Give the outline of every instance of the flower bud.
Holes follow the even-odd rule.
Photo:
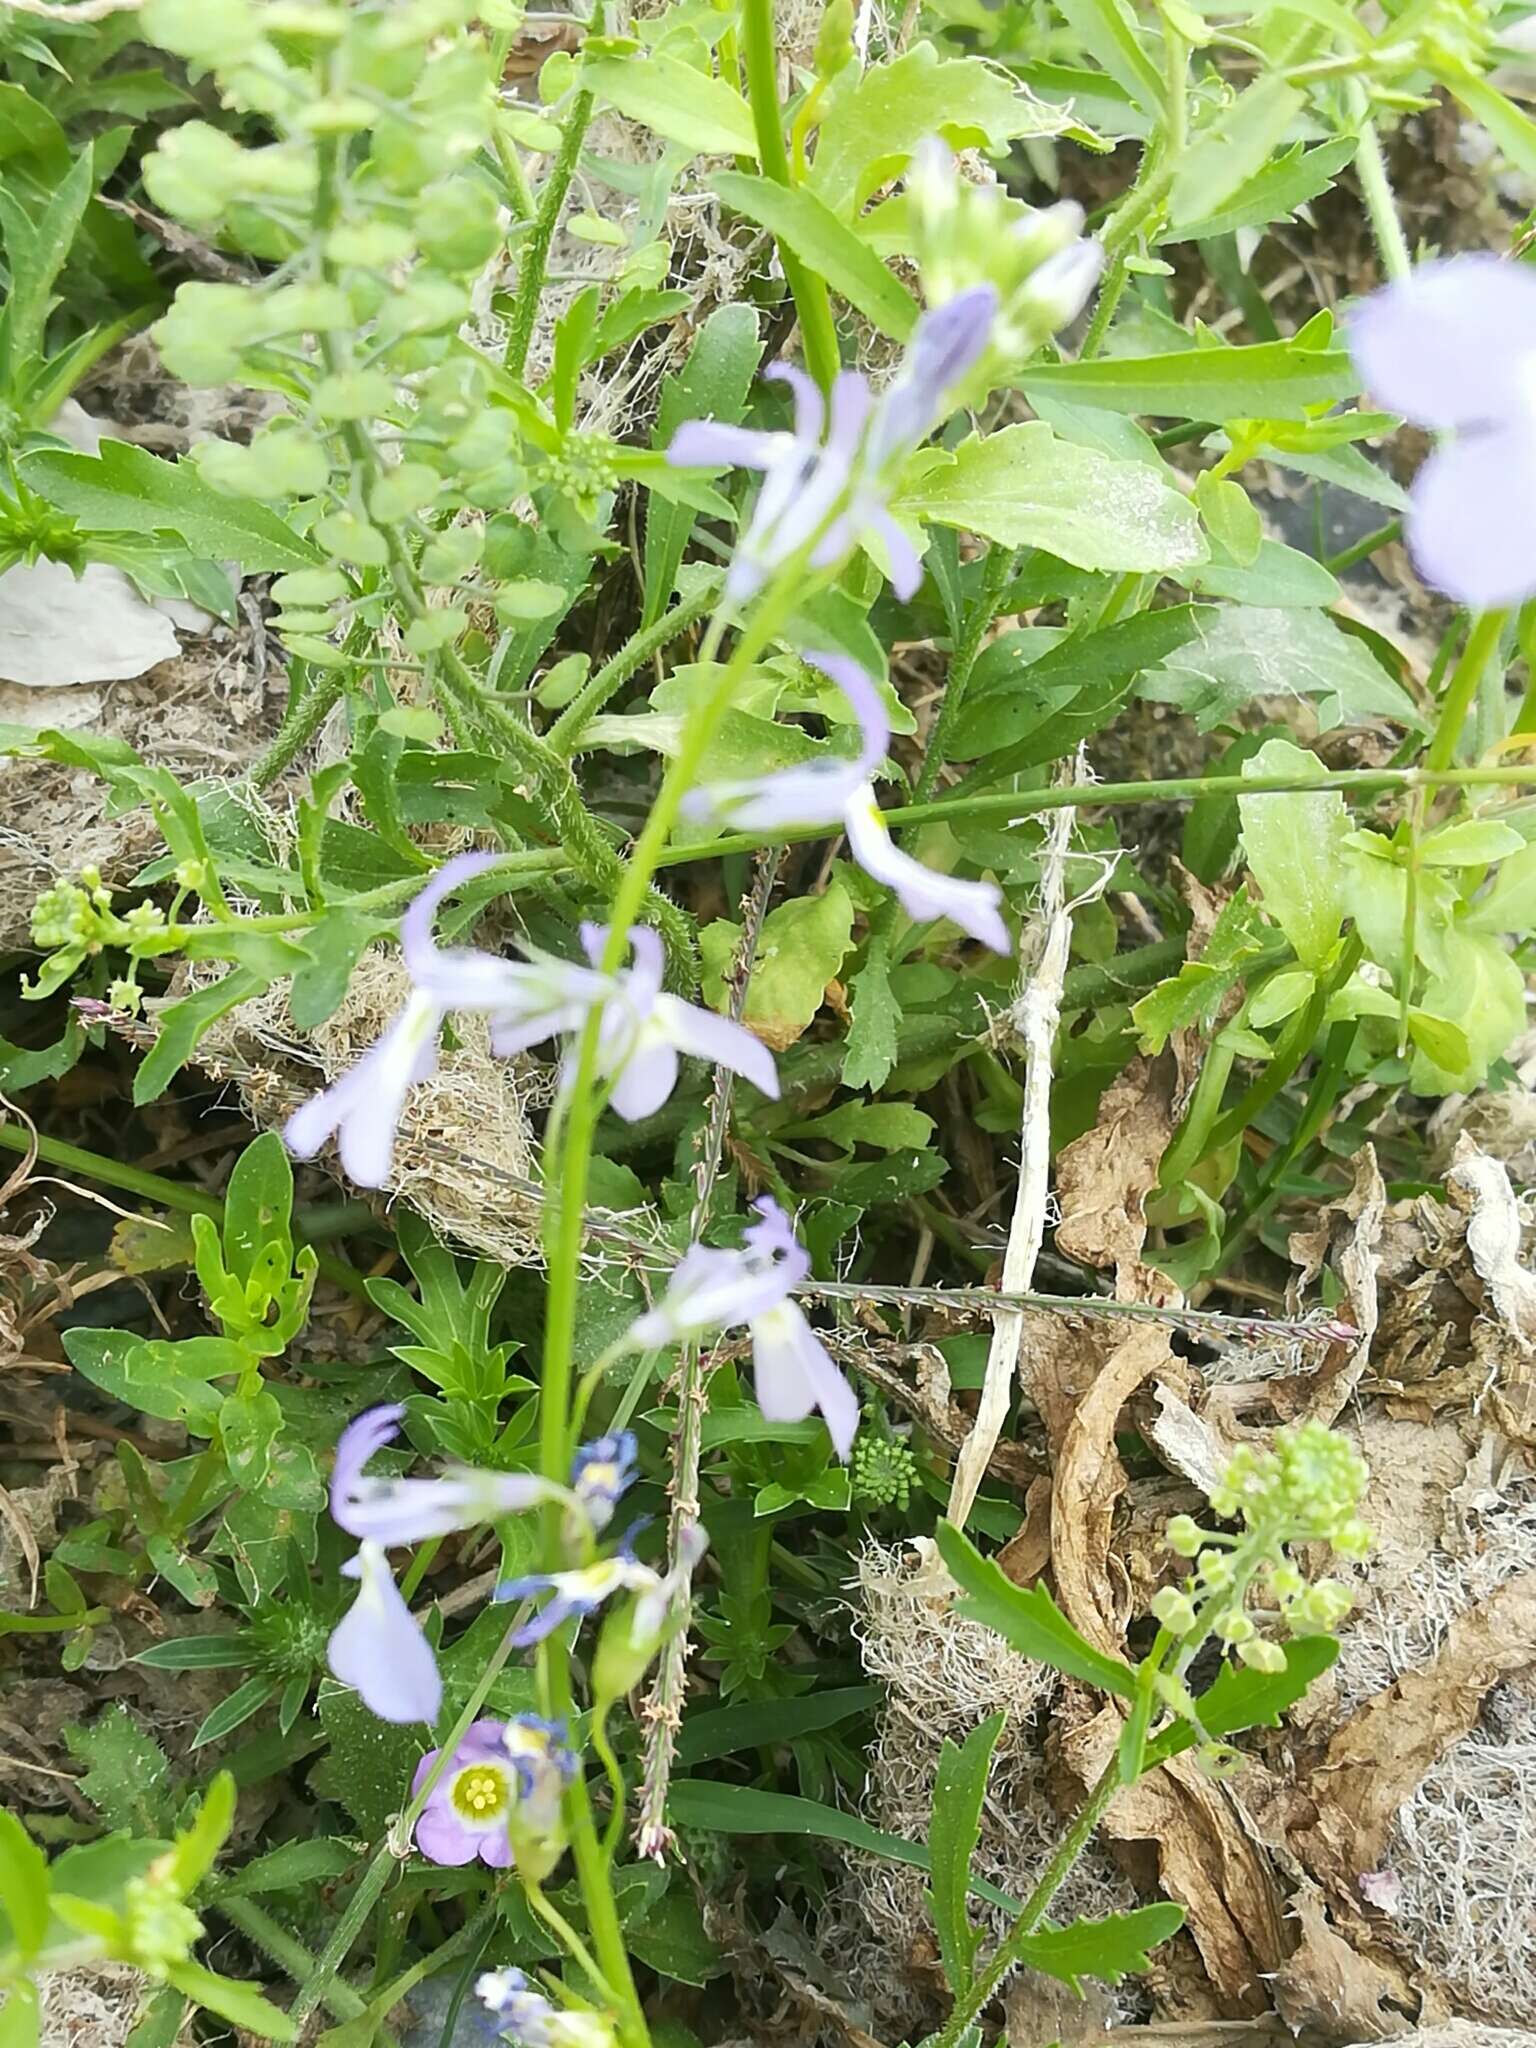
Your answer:
[[[1161,1589],[1155,1594],[1150,1604],[1152,1614],[1169,1633],[1177,1636],[1186,1634],[1195,1626],[1196,1616],[1194,1605],[1187,1595],[1176,1587],[1169,1586]]]
[[[1278,1674],[1286,1670],[1286,1659],[1283,1649],[1277,1644],[1266,1638],[1255,1636],[1237,1644],[1237,1653],[1241,1662],[1250,1669],[1267,1674]]]
[[[1193,1558],[1200,1550],[1205,1536],[1191,1515],[1183,1514],[1172,1518],[1167,1525],[1165,1532],[1165,1541],[1174,1554],[1183,1558]]]
[[[1240,1609],[1235,1607],[1225,1611],[1215,1619],[1214,1626],[1215,1632],[1222,1641],[1231,1647],[1250,1642],[1256,1633],[1252,1619]]]

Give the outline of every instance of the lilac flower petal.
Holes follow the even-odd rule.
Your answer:
[[[680,467],[737,467],[766,471],[782,456],[788,435],[740,427],[710,420],[694,420],[681,423],[666,451],[668,463]]]
[[[423,1855],[436,1864],[452,1867],[464,1866],[474,1861],[481,1852],[484,1837],[464,1827],[450,1809],[431,1802],[418,1818],[414,1831],[415,1845]]]
[[[864,800],[851,803],[845,821],[851,850],[862,869],[894,891],[908,916],[919,923],[946,917],[996,953],[1010,953],[1011,941],[1000,912],[1001,892],[995,884],[961,879],[934,871],[896,848],[870,790]]]
[[[865,525],[879,535],[885,545],[891,584],[897,595],[904,602],[910,600],[921,586],[924,573],[922,559],[902,527],[883,507],[872,507],[866,512]]]
[[[819,386],[802,368],[786,362],[776,362],[763,371],[764,379],[789,384],[793,395],[794,411],[794,439],[803,443],[813,443],[821,440],[825,422],[825,405]]]
[[[1079,240],[1052,253],[1037,268],[1018,296],[1018,311],[1031,314],[1041,326],[1053,332],[1067,326],[1084,308],[1096,285],[1104,267],[1105,255],[1102,245],[1092,240]]]
[[[512,1635],[513,1646],[521,1648],[537,1644],[553,1634],[577,1609],[575,1601],[558,1594]]]
[[[897,377],[882,394],[864,456],[872,475],[916,448],[948,413],[950,392],[961,383],[988,346],[998,305],[998,294],[991,284],[983,284],[968,290],[923,315],[916,326]]]
[[[284,1141],[297,1158],[312,1158],[335,1132],[344,1169],[359,1186],[382,1188],[390,1173],[396,1129],[409,1089],[435,1072],[442,1011],[432,999],[414,992],[385,1033],[363,1057],[339,1079],[292,1114],[284,1128]]]
[[[510,1868],[513,1862],[513,1853],[509,1831],[503,1824],[494,1830],[482,1833],[477,1838],[479,1860],[487,1867],[500,1870]]]
[[[498,1058],[510,1058],[554,1037],[572,1034],[584,1029],[590,1005],[573,1003],[533,1015],[493,1014],[490,1021],[490,1042],[492,1051]]]
[[[1530,364],[1536,349],[1536,276],[1528,266],[1483,253],[1472,253],[1420,265],[1408,279],[1371,294],[1349,313],[1344,335],[1371,398],[1421,425],[1442,429],[1513,418],[1530,407]]]
[[[855,713],[863,737],[858,762],[869,778],[883,762],[890,744],[890,725],[884,702],[874,681],[855,659],[836,652],[807,650],[802,658],[828,676],[848,699]]]
[[[700,822],[712,822],[747,831],[765,831],[832,824],[839,821],[848,802],[870,773],[861,761],[817,761],[791,767],[768,776],[703,786],[688,792],[683,801],[683,815]]]
[[[671,1046],[682,1052],[727,1068],[745,1079],[771,1100],[777,1100],[780,1092],[775,1062],[769,1049],[746,1028],[710,1010],[663,993],[656,998],[652,1015]]]
[[[745,1242],[757,1259],[773,1259],[787,1291],[796,1286],[809,1275],[811,1268],[810,1256],[796,1238],[789,1220],[779,1203],[772,1196],[764,1195],[753,1204],[759,1220],[745,1232]]]
[[[1471,608],[1485,610],[1517,605],[1536,592],[1536,419],[1535,415],[1503,429],[1471,432],[1438,448],[1422,466],[1413,484],[1406,531],[1411,554],[1425,580]]]
[[[331,1672],[344,1683],[353,1686],[373,1714],[392,1723],[435,1722],[441,1703],[442,1687],[433,1652],[395,1584],[383,1550],[376,1544],[364,1543],[346,1573],[359,1579],[358,1596],[328,1641],[327,1660]]]
[[[679,1069],[677,1048],[658,1034],[643,1031],[636,1038],[627,1054],[613,1063],[618,1069],[613,1075],[608,1104],[625,1122],[638,1122],[656,1113],[668,1100],[676,1084]]]
[[[452,858],[442,865],[413,900],[401,919],[400,930],[401,950],[413,980],[420,981],[424,970],[429,970],[436,949],[433,938],[433,922],[438,905],[464,881],[493,865],[499,856],[491,853],[463,853]]]
[[[395,1438],[406,1411],[402,1403],[379,1404],[364,1411],[347,1424],[338,1440],[330,1486],[329,1504],[332,1517],[343,1530],[355,1536],[360,1533],[348,1517],[349,1499],[371,1457]]]
[[[831,393],[829,422],[826,440],[826,451],[851,467],[860,452],[860,443],[875,403],[868,381],[860,371],[843,370],[834,379]]]
[[[859,1423],[859,1401],[796,1304],[788,1301],[753,1322],[754,1391],[763,1416],[773,1421],[799,1421],[820,1410],[839,1456],[846,1459]]]

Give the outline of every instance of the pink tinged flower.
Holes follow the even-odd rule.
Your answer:
[[[405,1411],[398,1403],[368,1409],[345,1428],[338,1443],[330,1490],[330,1513],[339,1526],[355,1537],[387,1547],[443,1536],[566,1497],[565,1491],[536,1475],[454,1467],[439,1479],[369,1478],[362,1470],[372,1455],[394,1439]]]
[[[414,1839],[420,1852],[439,1865],[462,1866],[478,1859],[493,1869],[506,1869],[513,1863],[509,1825],[519,1793],[518,1773],[504,1746],[506,1724],[492,1718],[473,1721],[429,1795],[415,1826]],[[411,1794],[415,1797],[441,1752],[434,1749],[422,1757],[412,1777]]]
[[[1491,609],[1513,605],[1536,593],[1536,274],[1522,264],[1479,252],[1431,262],[1367,297],[1349,316],[1345,338],[1371,397],[1417,424],[1448,435],[1420,469],[1412,487],[1406,527],[1409,548],[1424,578],[1470,608]]]
[[[353,1687],[376,1717],[394,1723],[435,1722],[441,1705],[442,1687],[433,1652],[395,1584],[382,1545],[365,1540],[354,1559],[342,1567],[343,1574],[359,1581],[357,1598],[328,1641],[327,1663],[335,1678]]]
[[[875,683],[857,663],[842,655],[808,652],[804,658],[826,672],[850,700],[863,740],[857,763],[817,763],[761,778],[710,786],[690,793],[689,814],[760,831],[841,822],[855,860],[867,873],[892,888],[908,915],[920,923],[944,917],[996,952],[1009,954],[1012,944],[1001,914],[1002,891],[994,883],[953,877],[927,867],[895,847],[880,811],[871,778],[884,759],[889,740],[889,723]]]
[[[629,933],[635,963],[616,977],[616,992],[604,1007],[599,1040],[598,1076],[610,1084],[609,1105],[625,1120],[633,1123],[651,1115],[665,1103],[677,1082],[680,1054],[686,1053],[739,1074],[771,1100],[780,1094],[774,1060],[766,1047],[747,1030],[705,1008],[690,1004],[662,989],[663,949],[658,935],[648,927],[635,926]],[[581,934],[590,959],[601,959],[609,934],[604,927],[584,925]]]

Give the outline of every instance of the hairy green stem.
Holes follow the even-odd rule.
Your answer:
[[[1402,228],[1386,166],[1379,134],[1366,108],[1369,103],[1362,82],[1353,81],[1352,96],[1360,113],[1355,164],[1364,200],[1384,272],[1391,282],[1404,282],[1412,272],[1412,259]]]
[[[302,694],[293,695],[290,669],[290,693],[278,733],[250,771],[249,782],[254,789],[263,790],[271,786],[313,740],[343,692],[345,677],[343,670],[322,670],[312,675]]]
[[[537,319],[551,244],[576,170],[594,105],[593,95],[585,90],[575,93],[562,130],[561,144],[539,192],[536,210],[524,244],[504,356],[504,366],[513,377],[522,378]]]
[[[306,1983],[316,1968],[317,1959],[307,1946],[285,1930],[255,1899],[236,1897],[214,1897],[211,1906],[276,1963],[296,1984]],[[323,1999],[326,2009],[340,2022],[357,2018],[367,2010],[364,1999],[344,1980],[336,1979],[327,1985]],[[375,2036],[382,2048],[390,2048],[388,2035]]]
[[[630,638],[618,652],[590,677],[549,730],[545,741],[552,753],[567,759],[573,754],[587,725],[636,671],[704,614],[718,598],[718,582],[711,577],[702,587]]]
[[[777,35],[772,0],[743,0],[741,11],[741,49],[762,174],[786,187],[793,183],[777,86]],[[823,390],[830,389],[841,362],[826,283],[820,276],[806,267],[787,243],[778,242],[780,260],[796,306],[807,368]]]

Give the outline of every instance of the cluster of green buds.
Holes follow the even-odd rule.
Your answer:
[[[256,114],[273,141],[247,144],[214,124],[191,120],[165,133],[144,164],[145,185],[158,206],[204,233],[215,233],[273,266],[259,284],[184,284],[154,335],[170,370],[195,386],[238,380],[282,393],[290,407],[244,444],[208,442],[194,456],[208,482],[221,491],[285,505],[290,525],[316,545],[316,567],[282,579],[277,627],[294,653],[325,667],[344,663],[333,634],[378,623],[377,572],[409,570],[423,585],[451,585],[477,569],[481,531],[474,514],[517,498],[528,485],[516,393],[493,365],[460,343],[476,280],[504,247],[508,233],[492,153],[514,153],[512,114],[497,103],[495,31],[514,29],[522,9],[500,0],[145,0],[145,34],[215,80],[227,108]],[[463,613],[433,609],[422,654],[464,628]]]
[[[866,1508],[890,1508],[904,1513],[910,1502],[912,1490],[918,1479],[918,1463],[908,1445],[896,1437],[867,1428],[859,1434],[850,1453],[849,1473],[852,1498],[857,1505]]]
[[[85,867],[76,882],[58,882],[40,893],[33,906],[31,925],[33,944],[47,957],[36,979],[23,977],[23,995],[29,1000],[42,1000],[70,981],[80,966],[109,949],[125,951],[132,962],[168,950],[176,941],[167,931],[165,914],[146,899],[119,915],[113,908],[113,896],[95,867]],[[111,982],[107,997],[112,1008],[132,1013],[138,1006],[141,994],[131,975]]]
[[[1031,209],[993,183],[977,184],[962,178],[950,150],[931,137],[914,154],[905,179],[908,234],[928,305],[937,307],[980,285],[991,285],[998,295],[990,345],[972,373],[973,397],[1015,374],[1021,365],[1083,308],[1103,267],[1100,244],[1082,236],[1083,210],[1068,200],[1044,209]]]
[[[1199,1645],[1213,1635],[1255,1671],[1277,1672],[1286,1667],[1283,1647],[1259,1627],[1267,1618],[1289,1635],[1328,1633],[1337,1627],[1352,1606],[1351,1589],[1335,1579],[1308,1580],[1291,1559],[1289,1545],[1321,1541],[1347,1560],[1363,1560],[1373,1545],[1372,1533],[1357,1512],[1369,1475],[1363,1459],[1343,1436],[1319,1423],[1306,1422],[1279,1430],[1269,1451],[1240,1446],[1209,1499],[1215,1515],[1242,1523],[1241,1533],[1204,1529],[1188,1514],[1172,1518],[1165,1533],[1170,1550],[1193,1565],[1182,1585],[1160,1588],[1150,1607],[1164,1630],[1180,1640],[1180,1665],[1186,1667]],[[1258,1592],[1258,1610],[1250,1611],[1250,1595]]]

